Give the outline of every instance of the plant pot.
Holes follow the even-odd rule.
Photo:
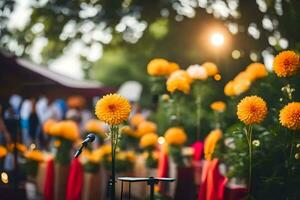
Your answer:
[[[54,200],[64,200],[66,195],[67,183],[69,174],[70,166],[68,165],[64,165],[57,163],[56,162],[55,167],[54,190]]]

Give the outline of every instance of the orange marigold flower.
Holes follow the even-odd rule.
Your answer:
[[[187,94],[190,92],[190,85],[192,81],[191,77],[189,75],[186,71],[182,70],[178,70],[178,71],[173,72],[168,79],[166,83],[167,87],[167,90],[172,93],[176,91],[177,90],[183,92]]]
[[[105,130],[103,126],[103,122],[99,121],[101,120],[92,119],[88,121],[87,121],[84,127],[84,130],[87,132],[95,133],[100,136],[103,137],[105,137]]]
[[[57,121],[53,119],[48,119],[45,123],[44,121],[43,128],[43,132],[49,134],[52,127],[56,122],[57,124]]]
[[[147,66],[147,71],[149,75],[154,76],[165,76],[169,75],[169,71],[167,71],[172,69],[169,69],[169,65],[170,65],[168,61],[164,59],[158,58],[159,59],[155,59],[151,60]]]
[[[153,133],[149,133],[145,134],[144,136],[142,136],[139,144],[141,148],[155,147],[155,146],[157,143],[158,138],[157,134]]]
[[[77,141],[75,140],[79,139],[79,129],[76,123],[70,120],[65,120],[67,121],[62,121],[60,126],[60,131],[58,136],[71,141]]]
[[[217,74],[219,70],[218,69],[217,65],[214,63],[210,62],[206,62],[201,65],[206,69],[206,71],[208,76],[213,76]]]
[[[261,78],[265,77],[269,74],[268,73],[266,69],[264,64],[260,63],[253,63],[251,64],[247,67],[246,72],[251,75],[252,75],[252,79],[251,81]]]
[[[250,86],[251,86],[251,82],[249,80],[245,79],[238,79],[240,80],[235,80],[233,86],[234,93],[235,95],[239,95],[249,90]]]
[[[204,149],[205,159],[207,160],[211,160],[217,143],[222,136],[222,131],[220,129],[216,129],[212,131],[211,131],[206,138],[204,144]]]
[[[169,75],[178,70],[180,70],[180,67],[177,63],[173,62],[169,62],[169,64],[167,68],[167,75]]]
[[[186,142],[187,138],[187,136],[184,130],[185,129],[183,129],[179,127],[172,127],[174,128],[169,128],[165,133],[165,138],[166,142],[170,145],[182,145]]]
[[[280,112],[279,118],[282,125],[283,126],[289,129],[294,130],[300,130],[300,102],[294,102],[287,104]]]
[[[17,143],[16,148],[17,146],[17,150],[23,153],[27,150],[27,147],[24,145],[20,143]],[[15,147],[15,144],[11,143],[13,144],[9,144],[7,149],[8,149],[9,152],[13,152]]]
[[[234,88],[234,81],[230,81],[225,85],[224,89],[224,92],[226,96],[234,96],[235,95]]]
[[[276,56],[273,63],[273,69],[277,76],[282,77],[288,77],[294,75],[300,70],[299,57],[299,56],[296,52],[292,51],[283,51]]]
[[[226,104],[222,101],[215,101],[217,102],[213,102],[210,106],[212,110],[219,112],[224,112],[226,108]]]
[[[33,151],[29,151],[24,154],[25,158],[31,160],[39,162],[43,162],[44,161],[44,157],[43,153],[38,150],[31,150]]]
[[[106,95],[101,99],[97,102],[95,109],[95,113],[98,118],[104,122],[110,125],[116,125],[120,124],[127,119],[131,111],[131,107],[129,103],[125,98],[120,95],[116,94],[108,94],[110,95]]]
[[[6,156],[7,154],[7,149],[3,146],[0,145],[0,159]]]
[[[130,124],[133,126],[137,127],[141,122],[145,121],[145,117],[140,113],[138,113],[136,114],[130,118]]]
[[[256,96],[248,96],[241,100],[237,107],[237,115],[239,119],[247,125],[256,124],[261,123],[265,118],[267,114],[267,105],[265,101],[260,97]]]
[[[141,123],[140,123],[137,128],[137,132],[139,136],[142,136],[148,133],[155,133],[157,129],[157,128],[156,124],[150,121],[145,121]]]
[[[84,150],[82,154],[82,155],[84,162],[84,163],[88,162],[96,164],[99,164],[102,158],[101,150],[100,148],[92,151]]]

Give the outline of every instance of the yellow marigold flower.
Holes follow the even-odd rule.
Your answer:
[[[116,125],[120,124],[127,119],[131,111],[131,107],[129,103],[125,98],[120,95],[116,94],[108,94],[110,95],[106,95],[101,99],[97,102],[95,109],[95,113],[98,118],[106,123],[110,125]]]
[[[150,61],[147,67],[147,71],[149,75],[154,76],[165,76],[169,75],[169,71],[167,70],[171,70],[169,68],[170,63],[167,60],[159,58],[158,59],[154,59]]]
[[[294,102],[287,104],[280,112],[279,118],[282,125],[283,126],[289,129],[294,130],[300,130],[300,102]]]
[[[213,102],[210,106],[212,110],[219,112],[224,112],[226,108],[226,104],[222,101],[215,101],[217,102]]]
[[[217,74],[218,72],[218,68],[216,64],[211,62],[206,62],[201,65],[206,69],[206,71],[208,76],[213,76]]]
[[[145,117],[140,113],[138,113],[136,114],[130,118],[130,124],[133,126],[137,127],[141,122],[145,121]]]
[[[135,162],[136,158],[136,156],[134,152],[135,151],[127,151],[126,154],[126,160],[129,160],[131,162]]]
[[[136,131],[133,130],[130,126],[126,125],[127,126],[124,126],[121,128],[120,129],[121,134],[123,134],[136,138],[140,137],[139,136],[136,132]]]
[[[44,121],[43,128],[43,132],[49,134],[52,127],[56,122],[57,124],[57,121],[53,119],[48,119],[45,123]]]
[[[148,133],[155,133],[157,129],[157,128],[156,124],[150,121],[145,121],[141,123],[140,123],[138,127],[137,128],[137,132],[139,136],[142,136]]]
[[[31,150],[33,151],[29,151],[24,154],[25,158],[30,159],[28,160],[33,160],[39,162],[43,162],[44,160],[44,156],[42,152],[38,150]]]
[[[187,138],[185,131],[181,128],[177,127],[172,127],[174,128],[169,128],[165,133],[165,138],[166,142],[170,145],[182,145],[186,142]]]
[[[158,138],[157,134],[153,133],[149,133],[145,134],[145,135],[141,137],[140,144],[139,144],[141,148],[155,147],[155,146],[157,143]]]
[[[260,97],[256,96],[248,96],[241,100],[237,107],[237,115],[239,119],[247,125],[256,124],[261,123],[265,118],[267,114],[267,105],[265,101]]]
[[[247,73],[252,75],[252,79],[251,81],[261,78],[265,77],[269,74],[268,73],[264,65],[265,64],[259,63],[253,63],[249,65],[246,69],[246,71]]]
[[[220,129],[216,129],[212,131],[211,131],[206,138],[204,144],[204,149],[205,159],[207,160],[211,160],[217,143],[222,136],[222,131]]]
[[[234,88],[234,81],[230,81],[225,85],[224,89],[224,92],[226,96],[234,96],[235,95]]]
[[[249,90],[250,86],[251,86],[251,82],[249,80],[245,79],[238,79],[240,80],[235,80],[233,86],[234,93],[235,95],[239,95]]]
[[[166,83],[167,87],[167,90],[172,93],[176,91],[177,90],[183,92],[187,94],[190,92],[190,85],[192,81],[191,77],[189,75],[186,71],[182,70],[178,70],[171,74]]]
[[[180,66],[176,63],[172,62],[169,62],[169,64],[167,68],[167,75],[169,75],[178,70],[180,70]]]
[[[0,145],[0,158],[2,158],[6,156],[7,154],[7,149],[3,146]]]
[[[75,140],[79,139],[79,129],[76,123],[70,120],[66,120],[61,122],[60,132],[58,136],[71,141],[77,141]]]
[[[296,52],[292,51],[283,51],[276,56],[273,63],[273,69],[277,76],[282,77],[288,77],[294,75],[300,70],[299,57],[299,56]]]
[[[101,120],[92,119],[88,121],[87,121],[84,127],[84,130],[87,132],[94,133],[102,137],[105,137],[105,130],[103,126],[103,122],[99,121]]]

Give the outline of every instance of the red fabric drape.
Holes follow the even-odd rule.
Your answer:
[[[224,199],[224,195],[225,187],[227,180],[227,178],[222,175],[219,170],[219,164],[218,159],[215,159],[211,161],[206,161],[203,167],[202,185],[201,183],[200,188],[198,199],[199,200],[222,200]]]
[[[194,149],[194,153],[193,160],[201,160],[203,154],[204,146],[203,142],[199,141],[198,141],[194,143],[190,146]]]
[[[54,194],[54,163],[53,159],[52,159],[47,162],[46,170],[46,174],[44,188],[44,200],[53,200]]]
[[[80,200],[81,198],[81,193],[83,186],[84,177],[84,173],[83,168],[81,164],[77,158],[73,159],[70,169],[70,171],[67,186],[66,196],[66,200]]]

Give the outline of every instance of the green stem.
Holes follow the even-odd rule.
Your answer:
[[[248,181],[249,193],[251,197],[252,189],[252,127],[250,124],[247,130],[246,128],[246,136],[248,144],[249,156],[249,176]]]
[[[111,179],[111,200],[114,200],[115,198],[115,156],[118,140],[118,135],[119,133],[118,126],[113,126],[113,124],[110,128],[111,137],[111,141],[112,157],[112,166],[111,170],[112,174]]]
[[[291,133],[292,134],[291,141],[290,151],[289,160],[289,174],[291,178],[293,176],[292,163],[293,158],[294,144],[294,135],[295,134]]]

